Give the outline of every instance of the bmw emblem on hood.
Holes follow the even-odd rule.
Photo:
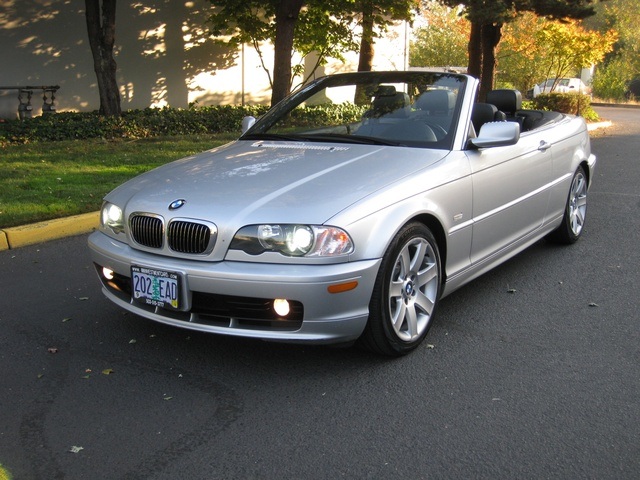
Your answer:
[[[169,204],[169,210],[176,210],[182,207],[186,202],[186,200],[182,199],[178,199],[176,200],[175,200]]]

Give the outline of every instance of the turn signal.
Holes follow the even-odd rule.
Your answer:
[[[354,280],[354,281],[347,282],[328,286],[328,292],[333,294],[338,293],[349,291],[354,289],[358,286],[358,282]]]

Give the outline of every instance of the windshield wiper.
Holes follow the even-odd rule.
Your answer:
[[[252,133],[240,137],[241,140],[262,140],[285,141],[293,141],[330,142],[347,143],[369,145],[400,146],[406,146],[400,142],[382,139],[377,137],[373,137],[332,133],[314,134],[308,133],[303,135],[293,134],[257,133]]]
[[[296,135],[289,135],[269,133],[253,133],[251,134],[247,134],[240,137],[241,140],[263,140],[286,141],[304,141],[306,138]]]
[[[314,141],[329,142],[351,143],[371,145],[400,146],[404,144],[397,142],[376,137],[331,133],[326,133],[324,134],[306,134],[303,138]]]

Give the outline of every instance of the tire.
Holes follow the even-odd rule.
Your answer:
[[[405,226],[393,239],[383,258],[376,280],[369,306],[369,320],[360,341],[361,346],[377,353],[392,356],[405,355],[417,347],[424,339],[431,325],[441,292],[442,269],[438,246],[432,233],[424,224],[412,223]]]
[[[576,171],[572,180],[568,197],[563,217],[561,223],[557,229],[553,231],[546,237],[549,241],[566,245],[575,243],[581,236],[586,218],[587,206],[587,197],[588,181],[583,167],[579,167]]]

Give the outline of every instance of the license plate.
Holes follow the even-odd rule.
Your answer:
[[[132,278],[132,295],[135,300],[146,304],[162,308],[175,309],[179,309],[180,305],[180,275],[173,272],[138,266],[131,266]]]

